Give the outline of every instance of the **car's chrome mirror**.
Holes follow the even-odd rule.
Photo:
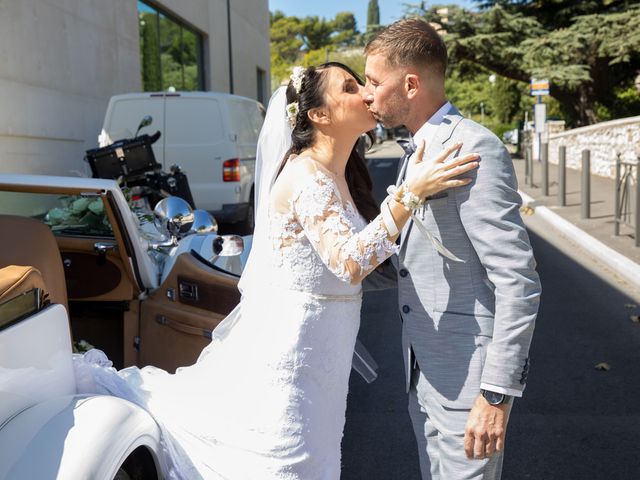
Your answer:
[[[150,245],[153,249],[164,248],[169,248],[177,245],[177,240],[189,232],[194,222],[194,214],[189,204],[184,199],[177,197],[171,196],[160,200],[154,209],[154,223],[159,232],[170,238],[167,242]]]
[[[216,258],[223,257],[238,256],[244,251],[244,242],[242,237],[237,235],[223,235],[221,236],[217,236],[213,241],[213,246],[214,258],[210,261],[214,262]]]
[[[193,211],[194,220],[189,233],[194,233],[198,235],[212,233],[217,233],[218,229],[218,225],[214,217],[208,212],[204,210],[198,209]]]

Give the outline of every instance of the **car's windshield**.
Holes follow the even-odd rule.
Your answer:
[[[21,216],[37,219],[48,225],[55,234],[62,235],[101,237],[113,237],[113,230],[106,213],[103,200],[100,196],[84,195],[65,195],[42,193],[0,191],[0,214]]]

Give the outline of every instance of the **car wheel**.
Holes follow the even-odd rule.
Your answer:
[[[138,447],[123,463],[118,470],[112,480],[157,480],[160,478],[153,457],[148,449],[144,447]]]
[[[122,468],[120,468],[116,473],[113,479],[114,480],[132,480],[132,477]]]

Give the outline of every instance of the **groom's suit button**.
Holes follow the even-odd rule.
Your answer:
[[[402,308],[402,312],[405,313],[405,314],[410,312],[410,307],[408,305],[404,305]]]
[[[408,274],[409,273],[408,270],[404,269],[400,269],[399,273],[401,277],[406,277]]]

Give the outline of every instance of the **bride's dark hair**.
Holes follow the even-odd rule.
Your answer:
[[[360,85],[365,85],[362,80],[350,67],[338,62],[328,62],[315,67],[309,67],[305,69],[299,95],[290,80],[286,91],[287,103],[298,102],[298,112],[295,118],[295,125],[292,132],[292,146],[285,155],[285,159],[280,167],[281,171],[290,155],[300,153],[312,145],[315,139],[315,130],[307,114],[311,109],[322,107],[324,103],[324,99],[326,71],[330,67],[340,68],[353,76]],[[345,176],[349,190],[359,212],[367,221],[371,221],[379,214],[380,210],[372,194],[373,183],[364,159],[357,151],[357,141],[352,150],[345,169]],[[373,132],[366,132],[373,143]]]

